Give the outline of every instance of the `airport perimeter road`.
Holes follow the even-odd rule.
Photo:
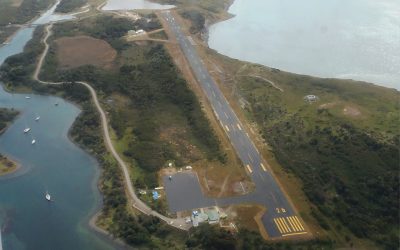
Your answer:
[[[215,200],[218,205],[227,205],[240,203],[244,201],[250,203],[256,203],[266,207],[267,211],[262,218],[263,224],[269,237],[273,238],[278,237],[286,237],[302,235],[307,233],[302,222],[291,205],[272,174],[266,167],[265,161],[260,154],[244,129],[241,123],[215,82],[211,77],[193,45],[193,40],[185,36],[180,27],[180,25],[174,18],[170,11],[163,11],[161,15],[169,26],[191,67],[194,74],[207,97],[212,107],[215,114],[242,162],[257,187],[253,193],[240,197],[235,197]]]

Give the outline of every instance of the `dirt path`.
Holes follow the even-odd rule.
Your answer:
[[[86,82],[81,81],[77,81],[77,83],[84,85],[90,92],[95,106],[101,117],[101,121],[104,140],[106,145],[106,147],[118,163],[121,168],[123,172],[126,188],[129,195],[133,202],[132,206],[143,213],[147,215],[152,215],[177,228],[184,230],[188,230],[190,227],[190,225],[185,223],[184,219],[172,219],[160,214],[149,207],[141,200],[137,196],[134,190],[126,163],[124,162],[115,149],[110,136],[108,126],[108,121],[106,115],[99,102],[96,91]],[[45,29],[46,33],[42,41],[45,45],[45,48],[42,53],[40,57],[33,75],[33,79],[43,84],[50,84],[55,85],[59,84],[63,84],[66,82],[49,82],[40,80],[38,77],[44,61],[49,49],[48,40],[52,33],[52,24],[48,24]]]
[[[240,76],[249,77],[257,78],[269,83],[275,88],[282,92],[284,92],[284,90],[275,83],[263,77],[256,75],[252,74],[248,75],[244,75],[241,74],[236,76]]]

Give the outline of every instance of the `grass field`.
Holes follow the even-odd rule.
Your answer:
[[[60,69],[68,69],[78,67],[84,65],[91,65],[96,66],[102,68],[109,68],[116,57],[117,53],[108,43],[103,40],[97,39],[87,36],[78,36],[74,37],[64,37],[56,40],[56,55]]]

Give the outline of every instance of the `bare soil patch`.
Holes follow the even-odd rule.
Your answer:
[[[361,112],[355,107],[350,106],[346,106],[343,110],[343,114],[347,116],[356,117],[357,117],[361,115]]]
[[[91,65],[98,66],[104,68],[110,68],[112,65],[112,63],[116,57],[117,53],[107,42],[103,40],[97,39],[87,36],[77,36],[73,37],[64,37],[56,40],[57,47],[56,54],[60,67],[64,69],[72,68],[77,67],[84,65]]]

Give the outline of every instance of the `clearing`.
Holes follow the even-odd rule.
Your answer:
[[[65,69],[78,67],[84,65],[91,65],[98,66],[104,68],[110,68],[117,54],[117,53],[107,42],[103,40],[97,39],[87,36],[76,36],[74,37],[64,37],[56,40],[57,47],[56,54],[60,68]]]

